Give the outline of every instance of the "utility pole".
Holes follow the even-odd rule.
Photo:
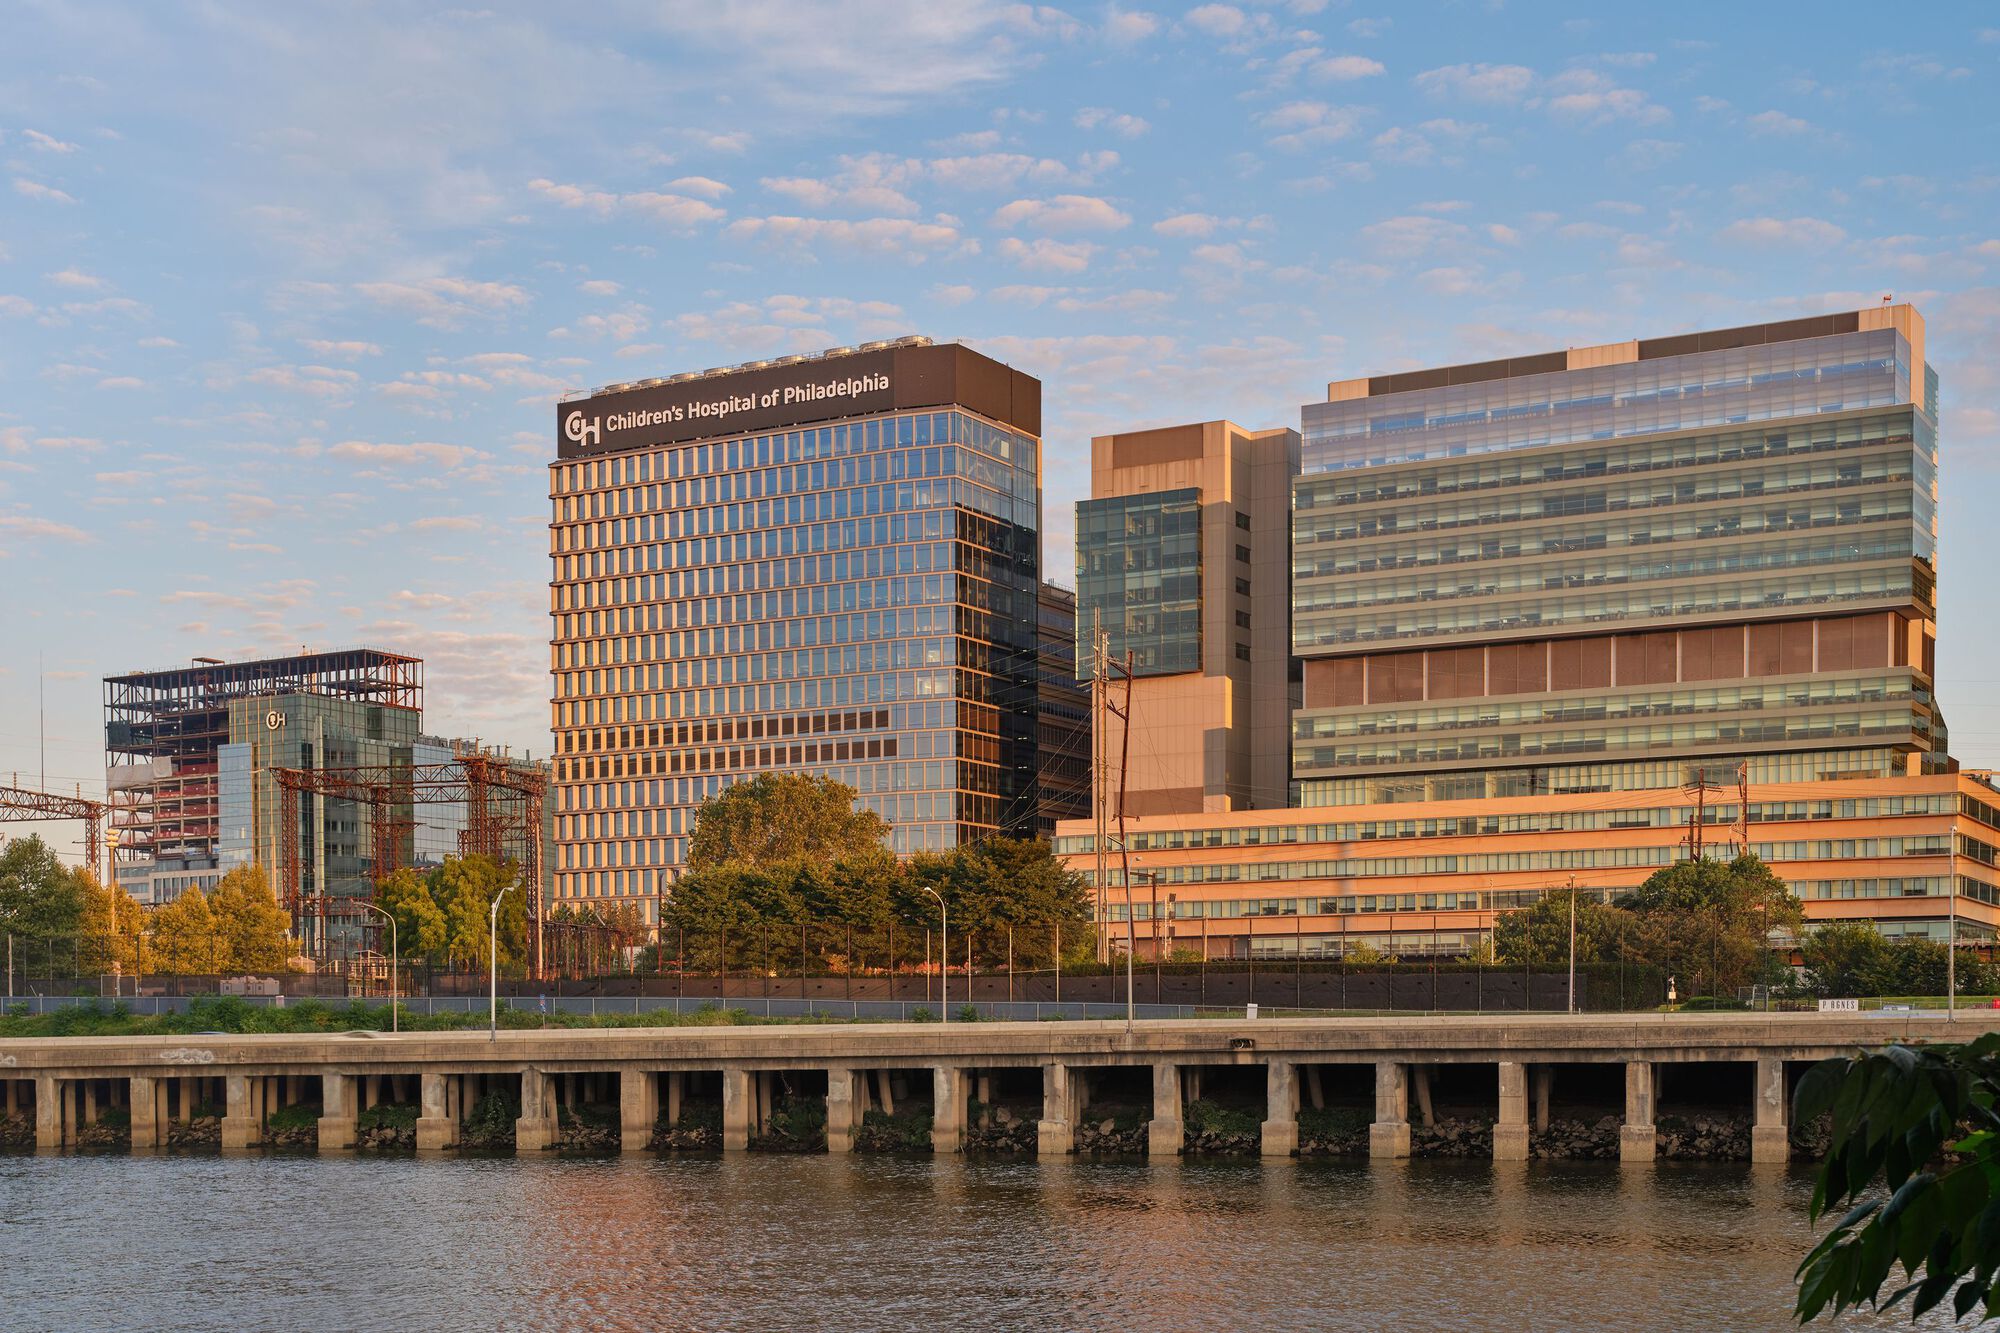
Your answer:
[[[1132,653],[1128,650],[1124,662],[1115,665],[1124,678],[1123,708],[1106,703],[1107,710],[1121,721],[1121,751],[1119,763],[1116,819],[1120,856],[1121,878],[1124,885],[1127,910],[1127,1031],[1131,1030],[1134,1014],[1133,966],[1136,949],[1136,929],[1126,819],[1126,796],[1128,775],[1132,708],[1131,700],[1134,676]]]
[[[1092,645],[1091,706],[1093,753],[1093,810],[1095,823],[1096,875],[1093,925],[1099,963],[1109,963],[1108,924],[1105,920],[1107,896],[1107,829],[1106,802],[1108,795],[1107,683],[1105,678],[1108,653],[1108,638],[1101,627],[1101,613],[1093,608]]]
[[[1569,1013],[1574,1015],[1576,1011],[1575,983],[1576,979],[1576,929],[1577,883],[1573,874],[1568,880],[1569,896],[1569,952],[1567,996]]]

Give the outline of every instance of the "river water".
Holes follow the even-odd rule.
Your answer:
[[[539,1329],[1140,1330],[1144,1329],[1779,1330],[1790,1327],[1791,1275],[1811,1236],[1804,1215],[1811,1175],[1742,1166],[1418,1162],[1015,1163],[864,1157],[605,1158],[567,1160],[148,1156],[0,1156],[0,1329]],[[1843,1327],[1909,1327],[1885,1315]]]

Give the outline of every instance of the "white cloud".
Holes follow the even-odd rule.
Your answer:
[[[349,440],[338,442],[326,450],[328,456],[342,461],[378,467],[456,469],[486,458],[481,451],[465,446],[431,442],[400,443]]]
[[[1212,235],[1220,224],[1219,220],[1213,216],[1200,213],[1184,213],[1171,216],[1153,224],[1153,230],[1160,235],[1181,238],[1204,238]]]
[[[1389,259],[1412,259],[1452,245],[1464,243],[1468,233],[1464,226],[1434,216],[1404,215],[1389,218],[1363,227],[1360,234],[1378,254]]]
[[[1021,226],[1046,234],[1056,234],[1119,230],[1129,225],[1131,218],[1104,199],[1092,196],[1065,194],[1046,199],[1018,199],[997,210],[991,219],[994,225],[1005,228]]]
[[[306,339],[300,344],[319,356],[352,359],[362,356],[379,356],[384,353],[380,344],[359,340],[338,340]]]
[[[1243,32],[1248,24],[1248,16],[1241,10],[1231,5],[1212,3],[1196,7],[1184,15],[1184,21],[1207,35],[1220,38],[1233,37]]]
[[[1572,69],[1554,77],[1546,85],[1546,106],[1551,115],[1574,122],[1597,125],[1617,120],[1630,120],[1643,125],[1661,124],[1672,119],[1667,109],[1650,101],[1643,92],[1621,86],[1601,72],[1588,69]]]
[[[1520,65],[1475,63],[1448,66],[1422,72],[1414,78],[1419,90],[1431,96],[1456,98],[1471,101],[1507,104],[1520,102],[1536,84],[1536,76],[1533,70]]]
[[[1335,81],[1352,81],[1382,75],[1386,72],[1384,64],[1376,60],[1358,55],[1339,55],[1315,63],[1311,68],[1313,74],[1320,78]]]
[[[1114,9],[1108,13],[1102,29],[1107,39],[1116,45],[1127,45],[1142,41],[1154,35],[1161,26],[1159,18],[1154,14],[1143,11]]]
[[[562,207],[587,211],[605,217],[616,211],[631,212],[679,231],[688,231],[703,223],[718,221],[726,216],[725,212],[702,200],[668,191],[653,191],[618,194],[537,178],[529,182],[529,187]]]
[[[13,187],[16,193],[28,198],[57,203],[76,203],[74,197],[59,189],[53,188],[25,178],[17,177],[13,179]]]
[[[1088,242],[1060,242],[1046,237],[1027,242],[1011,236],[1001,241],[998,248],[999,255],[1025,269],[1067,273],[1080,273],[1087,269],[1092,257],[1100,247]]]
[[[957,226],[940,222],[923,222],[906,218],[832,219],[778,215],[738,219],[727,226],[726,233],[734,238],[759,241],[767,244],[807,248],[823,242],[835,247],[920,260],[927,255],[958,249],[965,243]]]
[[[1813,128],[1808,121],[1774,110],[1768,110],[1751,116],[1745,122],[1753,132],[1760,134],[1790,136],[1809,132]]]
[[[1349,137],[1358,131],[1364,113],[1360,108],[1331,105],[1321,101],[1301,100],[1284,104],[1260,116],[1257,121],[1263,128],[1276,132],[1270,141],[1274,146],[1289,150],[1300,150],[1319,146]]]
[[[146,387],[146,382],[138,377],[128,376],[111,376],[100,379],[97,383],[98,389],[115,390],[141,389]]]
[[[1345,29],[1355,37],[1369,39],[1381,37],[1393,26],[1393,19],[1388,17],[1379,18],[1358,18],[1348,22]]]
[[[46,279],[54,285],[68,288],[84,290],[102,290],[108,285],[103,278],[72,268],[45,274]]]
[[[1137,116],[1115,112],[1107,108],[1095,107],[1086,107],[1075,113],[1074,122],[1077,127],[1088,130],[1100,127],[1113,134],[1127,138],[1136,138],[1145,134],[1151,127],[1149,122]]]
[[[616,296],[622,289],[620,283],[610,280],[597,279],[580,282],[578,289],[582,294],[596,296]]]
[[[328,399],[345,398],[353,392],[359,377],[355,371],[316,365],[294,366],[280,365],[263,367],[248,372],[242,378],[246,382],[297,394]]]
[[[0,293],[0,315],[23,317],[33,315],[37,307],[30,301],[18,295]]]
[[[511,284],[441,276],[405,282],[380,281],[356,284],[355,290],[366,299],[383,308],[406,314],[427,327],[456,328],[468,318],[497,316],[514,307],[529,304],[530,296],[523,288]]]
[[[1721,229],[1719,236],[1726,241],[1767,246],[1800,246],[1812,248],[1824,248],[1839,244],[1847,235],[1838,225],[1820,219],[1805,217],[1786,219],[1771,217],[1758,217],[1739,220]]]
[[[684,176],[669,182],[665,188],[670,191],[688,195],[697,195],[704,198],[714,200],[732,192],[731,187],[723,182],[704,176]]]

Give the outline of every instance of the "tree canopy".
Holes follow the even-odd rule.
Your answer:
[[[856,790],[837,781],[810,775],[768,773],[730,785],[698,806],[686,864],[690,871],[705,871],[735,862],[751,867],[770,867],[789,862],[808,861],[824,864],[880,848],[890,827],[876,812],[855,807]]]
[[[1093,955],[1090,904],[1080,876],[1063,867],[1044,842],[1001,838],[900,862],[874,842],[832,861],[799,858],[759,865],[737,859],[682,874],[662,910],[670,950],[684,945],[690,965],[716,966],[726,946],[731,964],[770,959],[772,967],[796,965],[801,955],[860,966],[888,964],[891,946],[899,963],[921,955],[923,932],[939,927],[939,904],[923,890],[935,888],[948,909],[953,957],[962,961],[966,940],[972,941],[975,959],[989,964],[1005,958],[1010,939],[1019,966],[1051,966],[1059,943],[1065,957],[1080,960]]]
[[[497,915],[499,964],[504,971],[522,968],[526,957],[526,915],[524,895],[517,889],[519,869],[484,856],[446,858],[443,864],[422,874],[405,868],[382,880],[376,887],[376,902],[397,921],[396,943],[404,960],[424,959],[432,964],[480,971],[488,966],[489,910],[496,895],[506,892]]]
[[[1906,936],[1893,940],[1883,936],[1871,921],[1831,922],[1806,932],[1801,942],[1804,991],[1818,997],[1945,995],[1952,965],[1947,944],[1919,936]],[[1995,990],[1995,970],[1967,950],[1960,950],[1954,971],[1959,994],[1989,994]]]

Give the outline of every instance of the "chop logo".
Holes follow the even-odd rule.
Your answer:
[[[564,420],[564,436],[573,443],[593,446],[600,443],[601,429],[599,420],[595,417],[587,421],[581,411],[570,413]]]

